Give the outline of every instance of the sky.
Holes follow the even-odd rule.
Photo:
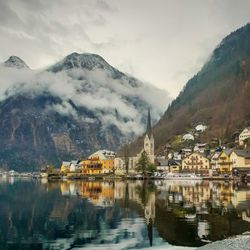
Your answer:
[[[86,52],[99,54],[113,66],[124,72],[132,75],[145,82],[167,91],[172,98],[176,97],[185,84],[202,66],[208,59],[214,49],[226,35],[250,21],[250,0],[244,0],[103,0],[0,0],[0,61],[6,61],[10,55],[20,56],[32,69],[44,68],[60,60],[67,55],[73,52],[82,53]]]

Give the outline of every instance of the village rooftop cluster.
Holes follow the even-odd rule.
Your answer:
[[[207,143],[197,143],[192,147],[187,147],[177,151],[173,151],[170,144],[165,145],[165,156],[155,155],[154,145],[155,143],[151,123],[150,111],[148,111],[147,127],[144,139],[144,144],[141,150],[136,155],[131,155],[125,150],[123,155],[117,156],[114,152],[107,150],[100,150],[92,154],[86,159],[78,161],[63,162],[60,169],[56,171],[54,169],[50,174],[47,168],[44,174],[49,174],[53,177],[68,178],[117,178],[121,177],[134,178],[159,178],[172,179],[176,178],[193,179],[208,179],[243,178],[250,178],[250,151],[247,147],[248,140],[250,139],[250,127],[246,127],[239,135],[237,141],[238,147],[230,149],[220,145],[207,151]],[[193,141],[197,135],[204,132],[208,127],[203,124],[198,124],[193,131],[182,135],[181,141]]]

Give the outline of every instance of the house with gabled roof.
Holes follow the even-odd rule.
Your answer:
[[[241,172],[249,172],[250,174],[250,150],[233,150],[230,155],[230,159],[232,163],[232,167],[234,171],[237,170]]]
[[[210,167],[210,163],[209,159],[202,154],[197,152],[193,152],[182,160],[182,171],[185,172],[189,172],[203,174],[208,175],[209,173]]]
[[[249,138],[250,138],[250,126],[248,127],[247,127],[240,133],[239,138],[239,145],[244,145],[244,141]]]
[[[217,164],[218,168],[218,172],[222,174],[231,174],[232,172],[232,162],[230,158],[230,155],[232,150],[230,149],[225,149],[221,151],[218,157],[218,161]]]

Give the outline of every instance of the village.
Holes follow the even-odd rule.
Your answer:
[[[206,130],[207,126],[203,124],[196,125],[192,132],[187,133],[177,137],[182,143],[182,145],[190,145],[174,151],[170,144],[166,144],[164,150],[164,155],[155,155],[155,144],[151,122],[150,111],[148,111],[147,126],[142,148],[134,155],[129,153],[124,150],[124,153],[116,154],[115,152],[105,149],[94,152],[85,159],[81,160],[63,161],[59,169],[49,166],[42,168],[40,172],[28,173],[19,173],[13,170],[8,171],[0,171],[1,176],[42,178],[55,179],[87,179],[91,180],[98,179],[112,179],[116,178],[139,179],[149,178],[158,179],[192,179],[199,180],[203,179],[214,180],[239,179],[244,180],[250,180],[250,151],[249,147],[250,133],[250,127],[245,127],[235,140],[236,147],[228,148],[222,145],[208,149],[208,143],[194,143],[195,138]]]
[[[250,152],[248,142],[250,138],[250,127],[246,127],[239,135],[237,141],[238,147],[234,148],[228,148],[221,146],[207,150],[207,143],[197,143],[192,147],[188,147],[182,148],[178,151],[173,151],[170,145],[165,145],[165,156],[155,155],[154,142],[154,138],[151,125],[150,111],[148,111],[147,127],[144,139],[144,144],[141,150],[135,155],[131,155],[124,153],[124,155],[116,155],[113,151],[105,150],[100,150],[90,155],[87,159],[75,161],[63,161],[60,169],[46,170],[41,174],[53,178],[86,178],[90,179],[101,178],[140,178],[187,179],[228,179],[237,178],[250,179]],[[202,133],[206,130],[207,126],[199,123],[194,129],[195,133],[188,133],[183,135],[181,141],[194,141],[195,134]]]

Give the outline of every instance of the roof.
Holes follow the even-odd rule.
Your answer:
[[[160,166],[167,166],[169,162],[169,160],[165,159],[157,159],[157,163],[158,162]]]
[[[174,165],[180,165],[180,162],[173,159],[170,159],[168,162],[169,166]]]
[[[157,159],[157,161],[159,164],[159,166],[167,166],[176,165],[180,165],[180,162],[173,159]]]
[[[227,155],[230,155],[232,151],[231,149],[225,149],[221,152],[223,152]]]
[[[107,150],[103,149],[105,150],[100,150],[95,152],[88,157],[88,158],[92,158],[93,157],[98,156],[100,160],[110,159],[115,158],[115,153],[113,151]]]
[[[147,128],[146,133],[148,136],[150,138],[152,134],[151,118],[150,113],[150,109],[148,109],[148,113]]]
[[[235,152],[236,155],[246,158],[250,158],[250,151],[248,150],[234,150],[231,152]]]
[[[203,153],[197,152],[192,152],[192,153],[183,158],[183,160],[184,160],[194,154],[200,155],[201,156],[205,158],[207,158]]]
[[[246,127],[241,131],[241,133],[245,130],[246,130],[250,131],[250,126]]]
[[[71,162],[64,161],[63,160],[62,165],[66,167],[66,166],[70,166]]]

